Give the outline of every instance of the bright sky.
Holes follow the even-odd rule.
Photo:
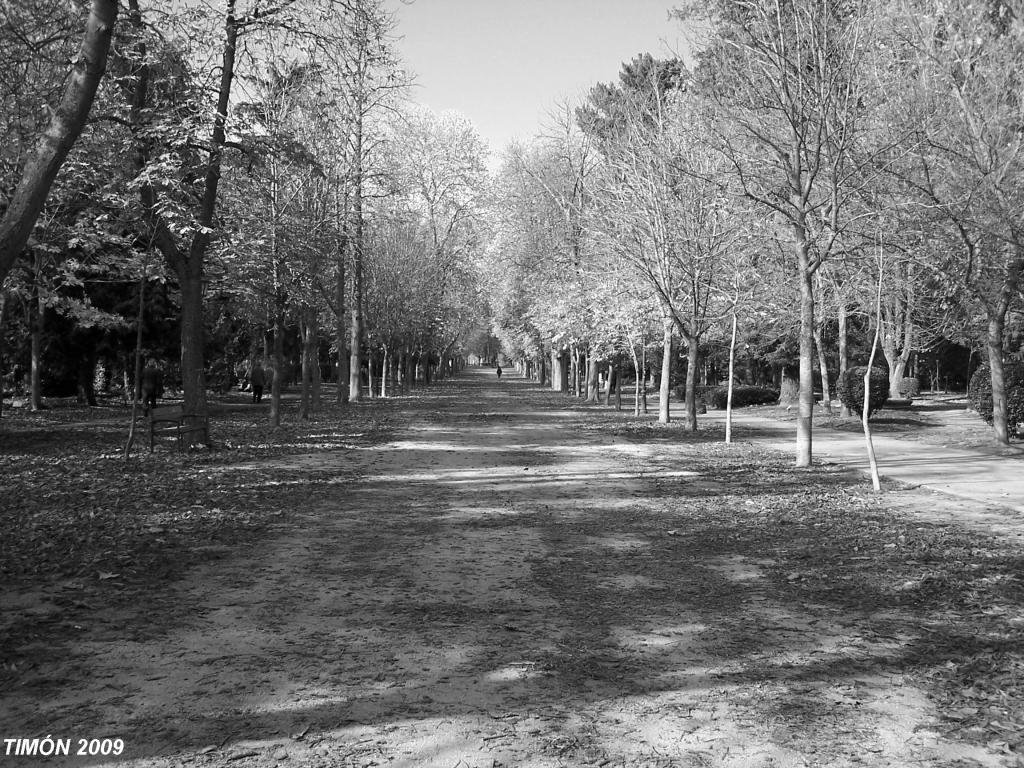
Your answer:
[[[416,0],[408,6],[399,0],[388,0],[387,6],[397,12],[399,41],[397,46],[407,68],[418,76],[413,98],[436,111],[455,110],[470,118],[496,154],[513,138],[527,139],[537,134],[557,102],[581,97],[596,83],[616,80],[622,63],[645,51],[661,58],[683,50],[685,44],[678,22],[667,19],[674,0]]]

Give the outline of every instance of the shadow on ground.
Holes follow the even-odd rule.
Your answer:
[[[54,634],[52,648],[70,659],[41,663],[20,685],[9,719],[24,733],[111,733],[126,739],[128,760],[183,757],[211,766],[311,760],[338,765],[450,765],[480,751],[502,765],[584,765],[594,762],[697,765],[714,743],[719,764],[756,765],[757,749],[777,760],[806,756],[837,766],[881,753],[926,764],[938,754],[961,754],[999,764],[997,741],[1012,753],[1020,743],[1022,606],[1020,546],[890,512],[850,471],[791,469],[787,460],[748,446],[717,445],[710,432],[666,437],[627,426],[608,430],[601,411],[568,406],[565,399],[506,378],[499,384],[478,376],[402,402],[396,420],[408,424],[385,443],[309,460],[281,476],[274,462],[249,464],[273,483],[294,478],[292,524],[192,571],[162,596],[175,610],[117,614],[125,628]]]

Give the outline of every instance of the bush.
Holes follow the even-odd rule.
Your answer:
[[[907,377],[899,380],[897,390],[902,397],[910,398],[917,397],[920,393],[920,381],[915,377]]]
[[[774,403],[778,400],[779,395],[777,391],[768,388],[757,386],[733,386],[733,408]],[[709,406],[718,409],[727,408],[728,386],[718,386],[706,395]]]
[[[706,404],[710,402],[710,393],[714,391],[717,387],[716,385],[707,385],[697,384],[695,387],[695,394],[698,401],[702,401]],[[685,383],[677,385],[673,389],[673,393],[679,402],[685,401]]]
[[[1004,373],[1007,403],[1007,419],[1008,433],[1012,438],[1020,435],[1020,426],[1024,421],[1024,363],[1004,363]],[[993,424],[993,405],[990,367],[986,362],[976,370],[969,383],[968,396],[972,406],[989,426]]]
[[[839,382],[838,393],[840,400],[844,406],[859,416],[862,415],[864,399],[864,377],[867,370],[867,366],[857,366],[847,370]],[[875,366],[871,371],[868,413],[869,417],[883,407],[888,400],[889,392],[889,378],[887,370]]]

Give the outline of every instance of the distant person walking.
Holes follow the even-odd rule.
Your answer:
[[[497,366],[496,375],[499,380],[502,376],[502,370],[501,365]]]
[[[254,361],[250,367],[250,385],[252,392],[252,403],[257,403],[261,402],[265,383],[265,375],[263,367],[258,361]]]

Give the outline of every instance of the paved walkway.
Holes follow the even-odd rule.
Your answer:
[[[1024,456],[1003,456],[952,446],[933,445],[886,435],[873,435],[873,443],[881,477],[887,478],[957,496],[1002,506],[1024,514]],[[813,436],[814,459],[856,468],[868,474],[869,469],[863,432],[849,433],[815,425]],[[734,428],[738,428],[737,439],[749,440],[789,453],[795,450],[795,424],[737,411],[734,415]],[[709,411],[706,418],[725,420],[725,411]]]

